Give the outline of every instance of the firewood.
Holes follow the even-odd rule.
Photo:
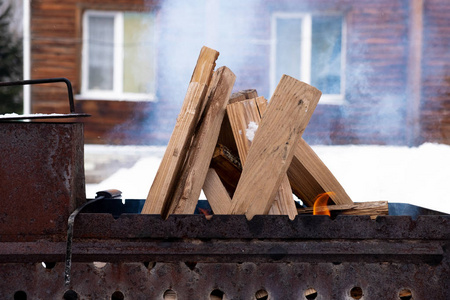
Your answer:
[[[232,200],[231,214],[245,214],[249,220],[256,214],[267,214],[282,180],[292,160],[297,143],[308,123],[321,95],[320,91],[313,87],[284,74],[273,95],[259,127],[256,132],[244,166],[242,174]]]
[[[334,192],[332,199],[333,203],[349,204],[353,203],[343,188],[331,172],[316,154],[312,148],[301,138],[294,154],[294,157],[287,173],[289,177],[292,190],[296,196],[302,199],[303,203],[308,206],[313,206],[315,197],[319,194],[330,191]],[[226,170],[221,166],[215,164],[219,176],[229,192],[233,194],[237,180],[240,176],[240,170],[235,168],[229,168]],[[267,100],[263,97],[258,97],[255,100],[260,111],[265,109],[267,105]],[[246,99],[243,92],[239,92],[232,95],[230,99],[234,97],[233,103],[238,101],[235,99]],[[233,177],[233,185],[227,185],[227,184]],[[222,159],[225,157],[221,157],[219,155],[217,159]]]
[[[221,144],[217,144],[211,161],[210,167],[214,169],[221,180],[223,184],[231,196],[233,195],[240,177],[242,170],[242,166],[240,161],[238,157],[231,152],[228,148]]]
[[[298,143],[295,150],[293,159],[287,173],[294,194],[301,199],[306,206],[313,206],[316,196],[325,192],[332,192],[335,194],[329,198],[336,204],[353,204],[353,202],[335,177],[310,146],[301,138]]]
[[[214,214],[228,214],[231,208],[231,199],[221,180],[216,172],[212,167],[208,171],[205,181],[204,180],[203,190],[208,201],[212,209]]]
[[[218,144],[222,145],[231,151],[231,152],[236,153],[238,152],[237,148],[236,143],[233,136],[230,122],[227,113],[225,113],[218,139]]]
[[[233,93],[230,97],[230,99],[229,104],[240,101],[247,99],[244,93],[240,92],[237,92]]]
[[[276,195],[275,200],[276,206],[273,204],[271,208],[272,214],[287,214],[290,219],[294,219],[297,214],[297,211],[293,197],[292,189],[287,175],[284,175],[278,191]],[[267,100],[263,97],[259,97],[255,99],[255,100],[259,113],[262,118],[267,108],[268,104]]]
[[[248,152],[252,143],[253,137],[259,124],[261,118],[256,103],[255,99],[246,99],[246,100],[235,102],[227,106],[227,114],[230,121],[231,127],[238,151],[241,163],[244,167],[246,161]]]
[[[236,77],[231,70],[226,67],[221,67],[214,73],[208,97],[208,102],[199,126],[198,130],[195,135],[191,146],[189,150],[187,162],[185,164],[173,198],[170,205],[169,214],[193,214],[202,189],[218,137],[225,111]]]
[[[248,89],[246,90],[239,91],[237,92],[232,94],[232,95],[229,102],[230,104],[241,101],[246,99],[250,99],[257,98],[258,96],[258,94],[256,90],[254,89]]]
[[[227,113],[226,113],[224,118],[218,140],[218,143],[224,146],[232,152],[234,153],[238,153],[237,147],[236,145]],[[257,91],[253,89],[244,90],[237,92],[233,93],[230,97],[229,103],[233,103],[235,102],[258,97]]]
[[[225,187],[231,196],[233,195],[242,171],[242,165],[239,159],[237,146],[233,134],[230,122],[227,113],[225,113],[218,140],[218,144],[217,146],[211,162],[211,167],[215,169]],[[232,103],[257,97],[258,95],[256,89],[246,89],[248,90],[243,90],[233,93],[230,97],[229,103]]]
[[[204,101],[215,66],[215,62],[219,56],[219,52],[204,46],[201,51],[195,68],[179,115],[176,124],[155,178],[151,187],[143,208],[142,213],[147,214],[164,214],[169,207],[174,191],[174,187],[186,157],[187,150],[192,139],[193,133],[204,106]]]
[[[365,202],[349,204],[337,205],[329,205],[325,207],[317,207],[318,211],[325,211],[327,208],[331,213],[333,215],[369,215],[373,219],[380,215],[388,215],[388,201],[373,201],[371,202]],[[313,207],[307,207],[305,208],[299,208],[298,211],[299,214],[313,214]]]
[[[244,165],[246,157],[252,143],[251,138],[255,133],[260,122],[261,116],[260,110],[258,108],[257,102],[266,101],[263,96],[257,98],[238,101],[228,105],[227,107],[227,111],[231,125],[238,149],[240,158],[243,165]],[[284,214],[289,216],[289,218],[293,219],[297,213],[293,196],[287,176],[284,176],[282,183],[275,197],[274,202],[269,211],[269,214]],[[261,109],[266,109],[262,107]]]
[[[352,204],[353,202],[347,194],[342,186],[323,162],[302,137],[300,139],[294,153],[294,157],[287,172],[292,189],[295,195],[302,200],[305,205],[309,206],[313,206],[316,196],[325,192],[334,192],[330,199],[336,204]],[[260,107],[264,108],[268,103],[260,99],[257,104]]]

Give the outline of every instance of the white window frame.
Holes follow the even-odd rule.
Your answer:
[[[123,30],[124,23],[123,12],[119,11],[86,10],[83,15],[83,25],[82,66],[82,75],[81,94],[75,96],[77,100],[82,100],[86,99],[95,100],[116,100],[139,101],[156,101],[155,93],[127,93],[123,92],[123,58],[124,52],[122,47],[116,45],[122,45],[124,41]],[[114,43],[117,47],[114,47],[114,55],[113,90],[109,91],[101,90],[92,90],[88,89],[89,69],[89,64],[88,45],[87,40],[89,29],[89,25],[88,18],[91,16],[110,16],[114,17]]]
[[[271,49],[270,66],[270,88],[272,95],[280,78],[276,78],[276,59],[277,55],[276,51],[277,39],[277,19],[301,19],[302,24],[301,28],[302,40],[300,52],[301,64],[299,65],[301,77],[297,79],[310,84],[311,80],[312,34],[312,19],[316,14],[302,13],[294,13],[276,12],[272,14],[271,23]],[[319,104],[342,105],[346,103],[345,98],[345,82],[346,32],[346,25],[345,18],[343,18],[342,29],[341,52],[341,94],[322,94]],[[328,13],[324,14],[317,14],[317,16],[342,16],[342,14],[332,13]]]

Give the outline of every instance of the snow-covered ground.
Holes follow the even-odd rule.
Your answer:
[[[385,200],[392,202],[399,202],[408,203],[447,213],[450,213],[450,196],[448,192],[450,185],[450,146],[446,145],[426,143],[418,147],[374,146],[316,146],[312,147],[332,172],[347,192],[354,202]],[[87,198],[93,198],[97,191],[110,188],[122,190],[124,199],[145,199],[147,195],[157,171],[165,149],[164,147],[125,146],[125,147],[116,146],[101,147],[86,145],[85,150],[86,156],[94,152],[109,151],[113,148],[115,153],[141,153],[141,157],[131,168],[119,170],[99,184],[86,184]]]

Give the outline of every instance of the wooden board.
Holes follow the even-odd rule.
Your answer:
[[[293,194],[289,180],[287,176],[288,175],[284,175],[279,188],[275,197],[275,201],[270,210],[268,214],[279,214],[288,215],[290,219],[294,219],[297,214],[297,209],[293,198]],[[268,104],[267,100],[263,97],[259,97],[255,99],[255,101],[260,115],[262,118],[267,108]]]
[[[245,214],[249,220],[256,214],[267,214],[272,204],[274,197],[287,170],[292,160],[297,143],[308,123],[321,95],[320,91],[313,87],[284,74],[272,97],[266,112],[255,135],[244,166],[242,174],[232,201],[231,214]]]
[[[353,204],[353,202],[338,181],[327,167],[310,146],[301,138],[298,143],[295,150],[293,159],[287,173],[294,194],[301,199],[306,206],[313,206],[316,196],[325,192],[332,192],[335,194],[329,198],[336,204]]]
[[[221,180],[216,172],[212,167],[208,171],[205,181],[204,180],[203,190],[208,201],[212,209],[214,214],[228,214],[231,208],[231,199]]]
[[[211,88],[208,94],[208,102],[189,151],[189,156],[186,163],[183,168],[175,193],[170,205],[169,214],[193,214],[205,179],[216,144],[228,101],[235,81],[236,77],[231,70],[226,67],[220,67],[214,74],[211,84]]]
[[[266,110],[262,103],[267,103],[263,96],[253,99],[248,99],[232,102],[227,107],[227,111],[233,133],[237,146],[241,162],[244,166],[247,155],[252,143],[251,139],[260,123],[261,117],[260,109]],[[287,175],[283,180],[277,193],[275,196],[274,202],[268,213],[271,214],[283,214],[288,215],[292,220],[297,214],[295,204]],[[258,108],[258,102],[260,102],[262,107]]]
[[[220,144],[217,144],[211,161],[210,167],[214,169],[229,193],[232,197],[237,186],[242,170],[242,166],[238,157],[232,153],[229,149],[224,146]]]
[[[247,100],[238,101],[228,105],[227,108],[227,113],[231,126],[232,131],[237,147],[240,160],[244,168],[247,157],[248,152],[252,143],[251,139],[253,138],[249,139],[249,135],[253,135],[256,131],[255,127],[254,129],[249,128],[253,126],[258,126],[261,118],[257,107],[255,99],[245,99]]]
[[[241,101],[246,99],[250,99],[257,98],[258,96],[258,94],[256,90],[254,89],[248,89],[246,90],[239,91],[237,92],[232,94],[232,95],[229,102],[230,104]]]
[[[224,118],[219,136],[218,143],[224,146],[231,151],[234,155],[238,155],[238,151],[234,137],[232,131],[230,122],[227,113],[226,113]],[[233,93],[230,97],[229,103],[232,103],[244,100],[258,97],[257,91],[254,89],[248,89]]]
[[[187,149],[192,139],[193,133],[204,106],[204,101],[213,72],[219,53],[215,50],[203,47],[201,51],[195,68],[179,115],[176,124],[162,160],[144,205],[142,212],[144,214],[163,214],[169,208],[169,202],[173,196],[175,183],[180,173],[183,164],[186,158]]]
[[[365,202],[349,204],[339,205],[329,205],[325,208],[326,207],[319,207],[317,211],[323,211],[327,209],[331,212],[332,216],[335,215],[369,215],[373,219],[380,215],[388,215],[388,201],[372,201],[370,202]],[[306,208],[299,208],[298,211],[299,214],[313,214],[313,207],[308,207]]]

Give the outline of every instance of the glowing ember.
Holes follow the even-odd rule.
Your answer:
[[[315,198],[314,202],[313,211],[313,215],[326,215],[331,216],[330,210],[327,207],[328,202],[329,198],[335,194],[334,192],[328,192],[320,194]]]

